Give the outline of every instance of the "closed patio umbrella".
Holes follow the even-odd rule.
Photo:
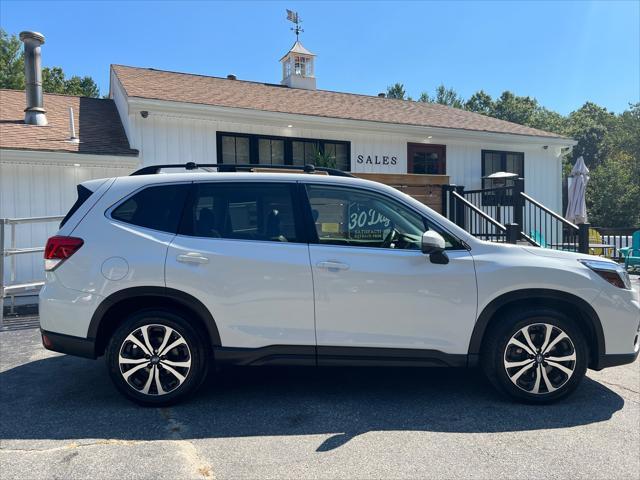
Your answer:
[[[589,180],[589,170],[585,164],[582,156],[577,159],[570,175],[568,195],[568,204],[565,218],[570,221],[576,224],[587,223],[586,194],[586,187]]]

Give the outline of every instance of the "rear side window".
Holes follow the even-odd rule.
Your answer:
[[[191,184],[174,184],[170,185],[160,185],[148,187],[136,193],[113,210],[110,216],[115,220],[151,229],[172,233],[177,232],[185,201]]]
[[[82,185],[78,185],[77,190],[78,196],[76,201],[60,223],[59,228],[63,227],[73,215],[84,203],[93,193],[90,189]]]
[[[185,213],[180,233],[191,236],[217,238],[265,241],[299,242],[301,237],[294,212],[293,192],[294,184],[260,183],[219,183],[199,183],[195,185],[195,193],[189,209]]]

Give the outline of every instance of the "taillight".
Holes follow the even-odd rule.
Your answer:
[[[64,261],[73,255],[77,251],[80,249],[84,242],[81,238],[62,236],[55,236],[48,239],[44,252],[45,266],[45,271],[52,271]]]

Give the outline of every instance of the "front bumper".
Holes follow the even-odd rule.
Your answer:
[[[95,351],[95,339],[77,337],[41,330],[42,343],[45,348],[52,351],[77,356],[94,359],[97,357]]]

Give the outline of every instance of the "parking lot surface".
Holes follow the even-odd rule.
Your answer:
[[[41,347],[38,329],[0,332],[0,478],[5,479],[63,478],[67,479],[256,478],[476,478],[631,478],[640,478],[640,362],[599,372],[591,371],[577,392],[567,400],[550,406],[530,406],[513,403],[497,395],[478,371],[435,369],[231,369],[213,376],[193,400],[171,408],[159,409],[137,407],[120,396],[111,384],[103,360],[92,361],[48,352]]]

